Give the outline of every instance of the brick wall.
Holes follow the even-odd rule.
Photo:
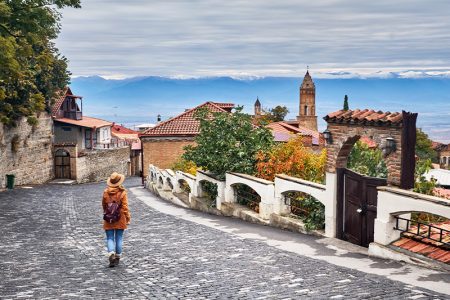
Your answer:
[[[388,184],[398,186],[400,185],[401,167],[401,135],[402,129],[398,127],[364,126],[360,125],[338,124],[328,124],[328,129],[331,133],[332,137],[332,144],[327,146],[327,172],[336,173],[336,168],[346,168],[348,156],[349,155],[354,144],[362,136],[367,136],[376,142],[379,148],[384,148],[386,137],[392,137],[395,139],[396,147],[396,151],[388,155],[385,159],[386,165],[388,169]]]
[[[155,138],[143,137],[142,140],[143,154],[143,158],[144,162],[143,167],[144,176],[148,176],[148,166],[152,164],[162,169],[171,168],[173,164],[184,152],[183,147],[190,145],[194,145],[195,143],[192,138],[168,139],[161,139]]]
[[[0,189],[6,186],[6,174],[14,174],[16,185],[37,184],[41,184],[52,179],[54,165],[53,160],[52,149],[53,135],[52,130],[53,122],[50,116],[46,113],[41,113],[38,117],[38,124],[34,127],[29,125],[24,117],[18,121],[16,127],[7,127],[0,123]]]
[[[122,148],[106,149],[91,151],[86,151],[83,155],[85,156],[78,157],[76,161],[76,170],[77,176],[76,178],[78,183],[92,182],[96,182],[105,180],[109,177],[111,173],[116,172],[127,175],[128,171],[128,166],[130,159],[130,148],[127,146]]]

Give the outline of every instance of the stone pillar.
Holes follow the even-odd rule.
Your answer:
[[[337,175],[334,173],[326,172],[326,195],[324,198],[326,199],[325,210],[325,236],[330,237],[336,237],[337,207]]]

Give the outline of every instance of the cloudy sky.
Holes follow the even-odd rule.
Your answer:
[[[372,1],[350,0],[228,0],[152,0],[82,0],[82,9],[64,9],[63,14],[62,31],[56,45],[70,61],[70,68],[74,75],[101,75],[107,77],[126,77],[144,75],[155,75],[177,77],[228,75],[233,76],[297,76],[303,73],[308,64],[316,75],[325,77],[331,74],[352,74],[385,76],[388,72],[398,72],[401,76],[434,75],[450,75],[450,0],[419,1],[415,0],[382,0]]]

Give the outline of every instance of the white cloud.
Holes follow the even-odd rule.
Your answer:
[[[110,77],[136,76],[141,75],[190,76],[296,76],[303,74],[306,64],[323,76],[390,76],[395,72],[401,76],[447,76],[449,72],[450,24],[450,2],[445,0],[429,2],[414,0],[380,1],[332,0],[316,2],[295,0],[263,1],[237,0],[232,1],[202,0],[151,1],[135,0],[119,1],[85,0],[81,10],[67,9],[63,12],[63,29],[57,44],[62,53],[70,59],[70,68],[75,75],[100,75]]]

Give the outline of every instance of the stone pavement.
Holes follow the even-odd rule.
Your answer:
[[[304,298],[325,299],[450,299],[449,293],[444,294],[389,279],[384,276],[370,274],[280,249],[258,240],[244,237],[156,210],[145,203],[149,198],[157,201],[149,192],[138,187],[139,179],[127,179],[127,187],[136,186],[130,190],[130,207],[132,214],[132,224],[125,234],[124,259],[118,268],[108,268],[102,227],[100,199],[104,184],[90,184],[69,186],[51,185],[38,186],[31,189],[18,189],[0,193],[0,287],[0,299],[147,299],[300,299]],[[208,221],[221,223],[224,219],[207,216]],[[435,278],[448,286],[448,277],[439,277]],[[226,219],[229,224],[242,224],[239,220]],[[250,224],[245,225],[260,231],[261,226]],[[270,229],[273,234],[277,236],[276,230]],[[142,195],[148,198],[143,202]]]

